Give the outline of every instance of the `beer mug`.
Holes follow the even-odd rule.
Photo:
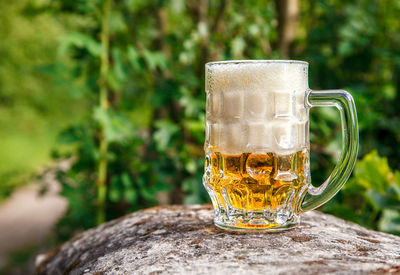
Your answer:
[[[308,88],[308,63],[303,61],[281,60],[244,60],[206,63],[206,110],[205,169],[203,183],[211,199],[215,212],[214,224],[220,228],[236,230],[263,230],[267,231],[282,230],[296,226],[299,222],[299,214],[319,207],[335,195],[348,179],[354,166],[358,149],[358,126],[353,98],[348,92],[341,90],[313,91]],[[333,106],[339,109],[342,126],[342,151],[338,163],[329,177],[321,186],[315,188],[311,183],[310,170],[309,109],[318,106]],[[311,194],[305,198],[306,193]]]

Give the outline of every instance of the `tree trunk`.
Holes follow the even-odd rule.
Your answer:
[[[298,24],[299,14],[299,0],[277,0],[275,1],[278,17],[279,44],[279,49],[282,56],[288,58],[290,57],[291,49],[291,45],[295,37]]]

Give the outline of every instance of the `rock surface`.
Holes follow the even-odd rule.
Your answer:
[[[351,274],[367,274],[400,273],[400,237],[369,230],[329,215],[313,211],[302,215],[301,225],[293,230],[277,233],[249,233],[224,231],[213,226],[213,211],[209,205],[184,206],[156,207],[136,212],[80,234],[48,254],[39,256],[37,260],[37,273],[42,274],[231,274],[324,274],[328,273]]]

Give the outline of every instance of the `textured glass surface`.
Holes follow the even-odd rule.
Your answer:
[[[308,85],[308,63],[299,61],[267,60],[265,61],[235,61],[207,63],[206,68],[206,88],[207,98],[206,111],[205,170],[203,182],[211,198],[215,211],[215,224],[221,228],[252,230],[281,230],[298,224],[303,198],[308,189],[319,195],[326,186],[314,188],[311,184],[309,161],[308,111],[311,106],[308,99],[311,94]],[[331,197],[318,195],[304,204],[304,209],[312,208]],[[338,106],[336,101],[330,105]]]

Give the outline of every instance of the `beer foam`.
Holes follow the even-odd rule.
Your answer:
[[[272,61],[234,61],[209,63],[206,68],[206,89],[211,92],[242,91],[259,91],[263,92],[290,91],[303,91],[308,88],[308,79],[307,72],[308,64],[305,62],[294,62],[282,60]]]
[[[308,88],[308,64],[304,62],[279,60],[269,61],[234,61],[207,63],[206,69],[207,114],[206,123],[206,147],[227,154],[235,154],[245,152],[273,152],[281,154],[288,154],[301,150],[304,145],[308,143],[308,123],[307,110],[304,102],[305,92]]]

